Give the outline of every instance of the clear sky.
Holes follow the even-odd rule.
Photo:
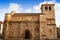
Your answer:
[[[21,12],[25,13],[23,12],[27,12],[31,13],[31,12],[35,13],[39,12],[38,13],[42,10],[40,10],[41,4],[47,3],[46,2],[46,0],[0,0],[0,21],[4,21],[5,12],[6,13],[10,13],[12,11]],[[47,0],[48,3],[54,3],[55,5],[55,18],[56,16],[55,20],[56,18],[56,23],[58,27],[60,24],[60,0]]]

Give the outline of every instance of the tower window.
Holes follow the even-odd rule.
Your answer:
[[[46,8],[45,6],[45,10],[48,10],[47,6]]]
[[[49,7],[49,10],[51,10],[51,7]]]

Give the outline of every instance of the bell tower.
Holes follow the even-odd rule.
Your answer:
[[[42,14],[45,14],[46,16],[46,23],[47,27],[44,27],[48,30],[46,30],[46,34],[47,38],[51,39],[56,38],[57,38],[57,32],[56,34],[57,29],[56,28],[55,17],[55,13],[54,4],[49,4],[45,3],[47,4],[42,4],[41,9]],[[48,33],[47,34],[47,32],[48,32]]]
[[[48,14],[52,12],[54,12],[54,4],[42,4],[41,8],[41,12],[46,14],[46,13],[48,10]]]
[[[55,13],[54,8],[54,4],[42,4],[41,8],[41,12],[44,14],[46,14],[48,18],[55,18],[55,14],[53,13]]]

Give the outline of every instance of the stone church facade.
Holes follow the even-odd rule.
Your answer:
[[[5,18],[4,22],[3,33],[5,35],[3,35],[5,39],[14,40],[39,40],[52,39],[57,38],[57,31],[56,33],[57,30],[55,21],[55,17],[54,4],[42,4],[41,7],[41,13],[18,13],[14,12],[8,13],[5,14]]]

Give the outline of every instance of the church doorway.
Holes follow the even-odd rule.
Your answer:
[[[30,40],[31,38],[31,34],[29,30],[26,30],[25,33],[25,40]]]

